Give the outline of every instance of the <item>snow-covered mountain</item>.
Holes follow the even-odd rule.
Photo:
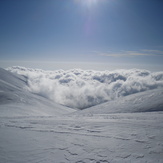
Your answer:
[[[124,71],[123,73],[97,72],[91,71],[73,70],[66,72],[62,71],[54,72],[43,72],[42,70],[22,69],[19,67],[19,74],[15,72],[12,73],[0,68],[0,163],[42,163],[121,163],[140,163],[144,162],[151,163],[155,162],[159,163],[163,163],[163,90],[162,86],[163,78],[162,72],[152,74],[148,71],[140,70]],[[83,110],[75,110],[63,105],[72,106],[88,106]],[[105,100],[105,90],[107,85],[109,94]],[[57,94],[58,91],[59,98],[54,98]],[[53,91],[55,96],[51,96]],[[66,95],[62,96],[63,91]],[[95,96],[92,95],[95,90]],[[92,72],[93,76],[89,76]],[[86,104],[82,105],[83,101]],[[84,92],[86,96],[84,99]]]
[[[74,110],[55,103],[46,98],[43,97],[32,93],[28,91],[27,87],[28,87],[27,79],[23,76],[11,73],[1,68],[0,69],[0,116],[24,116],[28,115],[31,116],[48,115],[65,114],[74,111]]]
[[[119,98],[115,100],[111,101],[98,105],[92,107],[84,110],[79,113],[81,114],[87,114],[85,113],[92,114],[100,114],[119,113],[126,113],[143,112],[162,111],[163,111],[163,89],[161,88],[159,89],[150,90],[143,92],[141,92],[123,97]]]
[[[12,73],[3,69],[0,69],[0,93],[1,117],[5,113],[13,115],[26,115],[24,114],[31,115],[37,115],[41,114],[54,115],[58,113],[65,113],[63,114],[69,113],[75,111],[75,110],[56,103],[49,99],[49,96],[44,96],[45,93],[35,92],[31,91],[30,87],[32,87],[30,81],[32,80],[29,74],[32,70],[35,86],[37,84],[35,79],[39,80],[38,79],[37,75],[44,70],[33,70],[31,69],[27,71],[27,69],[18,67],[12,67],[14,68],[9,68],[10,72],[14,70],[22,75],[16,73]],[[159,75],[152,75],[157,79],[153,85],[156,89],[151,88],[153,86],[144,86],[152,89],[151,90],[141,91],[141,89],[138,93],[138,88],[134,87],[129,89],[130,91],[137,90],[132,93],[128,93],[127,96],[121,96],[112,100],[105,102],[101,101],[102,103],[83,110],[78,114],[83,114],[87,113],[96,114],[121,113],[125,113],[140,112],[163,111],[163,87],[158,88],[158,86],[161,86],[163,80],[160,72]],[[108,81],[110,76],[112,83],[108,87],[114,82],[118,80],[127,78],[128,74],[126,75],[123,71],[123,75],[119,74],[115,76],[115,73],[109,76],[108,79],[104,74],[100,75],[98,74],[102,78],[98,77],[98,81],[100,80],[104,80],[103,78]],[[144,76],[146,78],[149,72],[141,71],[135,71],[135,73],[139,73],[140,76]],[[118,88],[114,86],[112,89],[117,89],[112,91],[114,95],[115,94],[119,93]],[[44,91],[45,92],[49,91],[45,89],[45,88],[49,89],[49,83],[47,83],[47,87],[44,83]],[[89,93],[89,98],[93,100],[93,95]],[[16,109],[12,112],[10,111],[11,107]],[[80,101],[84,103],[85,99],[81,98]],[[97,78],[97,74],[95,74],[92,78]],[[79,75],[79,71],[78,69],[75,73]],[[130,71],[130,74],[134,73],[134,71]],[[54,73],[50,72],[55,76],[52,77],[56,78]],[[130,88],[133,85],[128,84]],[[71,100],[73,102],[73,94]],[[41,80],[44,78],[38,78]],[[39,84],[42,81],[38,81]],[[96,104],[92,102],[92,105]],[[64,80],[69,80],[67,79],[61,79]],[[24,71],[27,73],[22,73]],[[48,79],[53,76],[48,77]],[[62,86],[58,86],[59,88]],[[88,96],[87,94],[84,96]],[[6,112],[8,109],[8,113]]]

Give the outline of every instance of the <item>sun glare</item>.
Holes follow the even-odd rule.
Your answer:
[[[88,5],[92,5],[97,3],[97,0],[86,0],[82,1],[84,2]]]
[[[96,2],[99,0],[75,0],[78,2],[88,7],[90,7],[98,3]]]

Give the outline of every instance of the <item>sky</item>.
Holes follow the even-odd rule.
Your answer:
[[[1,65],[11,65],[15,63],[21,63],[30,62],[39,67],[39,63],[67,62],[72,63],[84,62],[91,63],[100,63],[122,65],[147,65],[160,66],[163,71],[163,42],[163,0],[79,0],[0,0],[0,61]]]

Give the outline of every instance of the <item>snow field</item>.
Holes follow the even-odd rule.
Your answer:
[[[148,163],[157,162],[163,162],[163,137],[162,139],[163,131],[162,127],[163,125],[163,113],[153,112],[151,113],[130,113],[89,116],[75,116],[37,117],[25,117],[21,118],[17,117],[13,118],[1,118],[0,123],[0,129],[1,133],[0,138],[0,160],[7,163],[18,162],[32,162],[30,163],[43,162],[50,163],[54,162],[58,163],[62,162],[69,163],[75,163],[80,162],[84,163],[111,162],[150,162]]]
[[[163,163],[163,103],[162,72],[152,74],[142,70],[133,70],[128,72],[135,74],[130,76],[141,76],[133,79],[140,84],[142,89],[138,90],[137,84],[134,88],[133,85],[127,84],[130,88],[129,90],[130,94],[120,95],[107,102],[94,106],[95,103],[91,103],[92,107],[82,110],[75,110],[59,104],[44,94],[47,90],[49,94],[49,90],[45,81],[41,78],[37,76],[41,70],[34,71],[34,77],[30,78],[27,74],[21,75],[16,74],[0,69],[0,163],[55,163],[132,163],[130,162],[139,163],[145,162],[150,163],[156,162]],[[103,79],[102,76],[96,81],[88,78],[93,78],[89,74],[85,80],[89,82],[84,87],[91,81],[96,85],[91,84],[94,88],[100,86],[101,88],[106,85],[110,88],[113,95],[120,91],[127,80],[121,81],[117,74],[117,80],[113,79],[113,86],[117,82],[124,83],[118,87],[109,87],[109,83],[99,81],[99,79]],[[36,84],[39,89],[37,92],[31,90],[30,80],[34,80],[34,88]],[[69,86],[75,89],[73,83],[69,82],[65,84],[62,83],[65,88]],[[87,87],[88,93],[85,98],[91,101],[93,93],[88,97],[89,87]],[[42,94],[39,92],[42,90],[40,82],[45,82]],[[75,94],[68,100],[73,101]],[[52,87],[54,82],[52,78],[52,85],[48,85]],[[137,91],[131,92],[135,87]],[[58,90],[60,86],[54,88]],[[82,97],[80,102],[84,102]],[[106,77],[107,81],[110,78]],[[80,106],[75,102],[75,105]],[[78,88],[80,93],[80,86]],[[140,81],[135,79],[141,79]]]

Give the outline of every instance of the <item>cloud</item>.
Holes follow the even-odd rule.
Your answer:
[[[103,71],[84,70],[78,69],[74,69],[65,71],[63,70],[49,71],[45,71],[38,69],[32,69],[15,66],[7,69],[10,71],[24,76],[27,78],[28,88],[31,92],[38,94],[47,98],[54,101],[54,102],[74,108],[82,109],[96,105],[111,100],[121,97],[136,93],[153,89],[163,87],[163,72],[155,72],[153,73],[149,71],[145,70],[132,69],[130,70]]]
[[[150,53],[160,54],[163,55],[163,51],[159,50],[155,50],[143,49],[142,51]]]
[[[105,56],[108,57],[106,56],[113,57],[122,57],[137,56],[163,56],[163,51],[158,50],[154,50],[144,49],[143,50],[135,51],[128,51],[122,50],[118,52],[115,52],[109,51],[105,53],[101,52],[95,51],[94,52],[101,56]]]

